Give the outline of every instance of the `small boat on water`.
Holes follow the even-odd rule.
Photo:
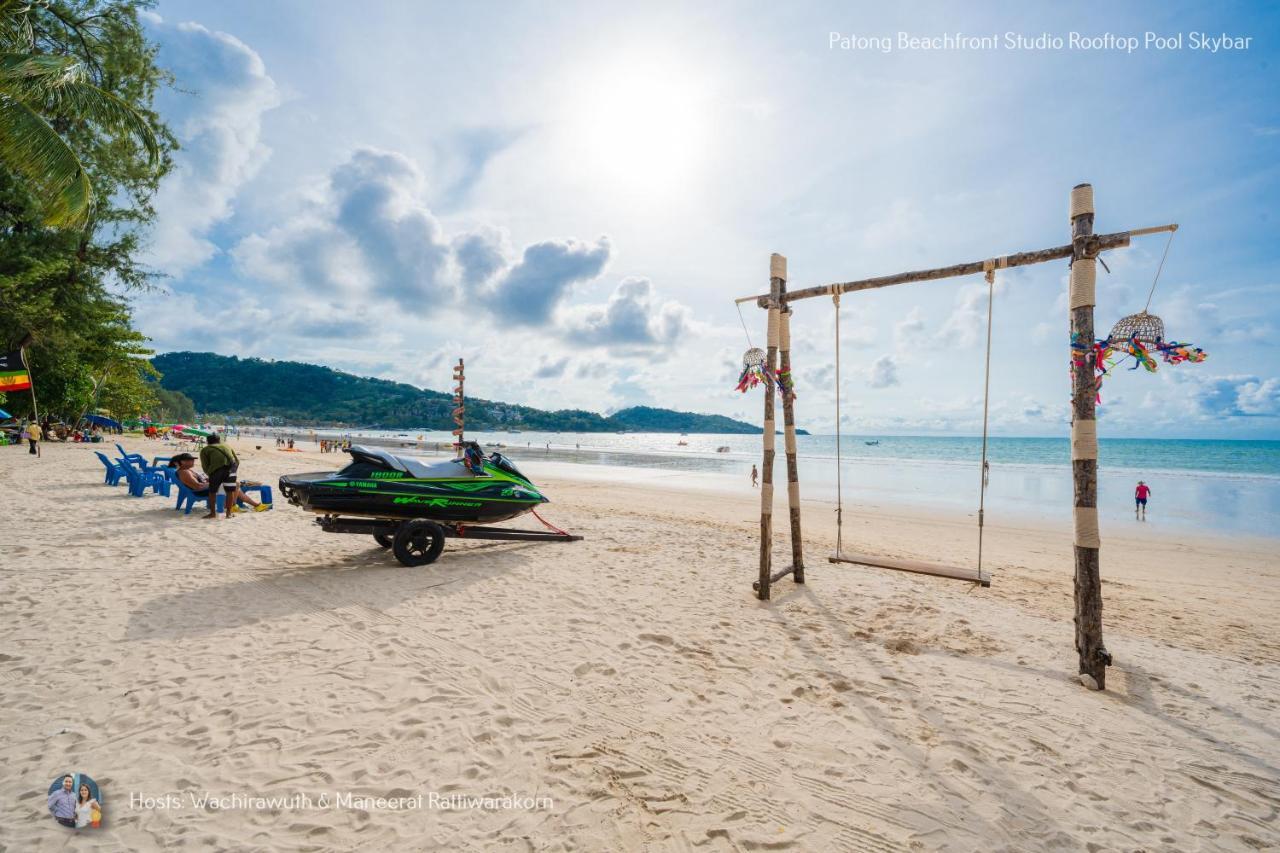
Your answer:
[[[716,453],[726,453],[730,452],[729,446],[721,446],[716,448]]]
[[[676,446],[688,446],[688,442],[684,441],[679,441]]]
[[[881,442],[878,440],[873,440],[871,441],[865,441],[864,444],[868,446],[878,446]]]

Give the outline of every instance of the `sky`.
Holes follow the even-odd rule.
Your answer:
[[[770,253],[787,256],[791,289],[981,259],[1069,243],[1068,194],[1077,182],[1094,184],[1098,233],[1178,222],[1150,309],[1165,320],[1167,337],[1204,347],[1206,363],[1115,374],[1103,383],[1102,436],[1280,438],[1280,214],[1280,9],[1254,4],[799,3],[438,3],[376,0],[366,3],[161,0],[146,24],[176,82],[158,104],[183,146],[159,197],[146,260],[162,277],[155,292],[134,296],[137,321],[158,351],[194,350],[319,364],[446,391],[452,362],[464,356],[470,395],[536,406],[610,412],[633,404],[723,414],[760,424],[762,391],[734,392],[744,350],[765,338],[765,312],[733,298],[767,291]],[[987,293],[981,275],[844,296],[841,309],[842,431],[867,434],[975,434],[981,427]],[[1066,261],[1001,272],[995,289],[991,395],[992,432],[1009,435],[1067,435],[1069,411]],[[795,303],[792,330],[798,425],[821,434],[835,431],[835,315],[829,298]],[[1104,256],[1111,273],[1099,270],[1097,330],[1142,309],[1167,241],[1155,235]]]

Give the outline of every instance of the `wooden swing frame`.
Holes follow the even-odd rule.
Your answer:
[[[1072,242],[1066,245],[930,269],[787,291],[787,260],[780,254],[770,255],[770,293],[739,298],[735,303],[753,302],[767,311],[768,329],[765,369],[768,376],[791,375],[790,334],[791,303],[804,299],[963,276],[1070,258],[1069,320],[1072,337],[1093,342],[1097,258],[1102,252],[1129,246],[1133,237],[1176,231],[1179,226],[1172,224],[1099,235],[1092,233],[1095,214],[1092,185],[1081,183],[1071,190],[1069,214]],[[1071,447],[1074,501],[1075,631],[1081,681],[1093,690],[1105,688],[1105,670],[1112,660],[1102,641],[1102,611],[1097,514],[1096,382],[1092,366],[1072,361],[1072,410]],[[753,587],[759,600],[770,600],[772,583],[790,575],[797,585],[805,582],[793,393],[782,393],[784,450],[786,454],[792,565],[772,571],[773,476],[776,429],[774,390],[776,379],[766,383],[763,432],[759,572]],[[850,563],[990,585],[990,578],[978,570],[862,553],[838,553],[829,562]]]

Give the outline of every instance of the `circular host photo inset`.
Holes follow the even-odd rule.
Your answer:
[[[48,810],[59,825],[67,828],[84,829],[101,827],[103,818],[102,800],[98,784],[86,774],[77,772],[63,774],[52,781],[48,790]]]

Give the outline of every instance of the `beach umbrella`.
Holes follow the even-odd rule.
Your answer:
[[[112,418],[96,414],[90,414],[85,416],[84,420],[93,425],[114,429],[122,429],[122,424]]]
[[[0,408],[0,420],[8,420],[14,418],[11,414],[4,410]]]

